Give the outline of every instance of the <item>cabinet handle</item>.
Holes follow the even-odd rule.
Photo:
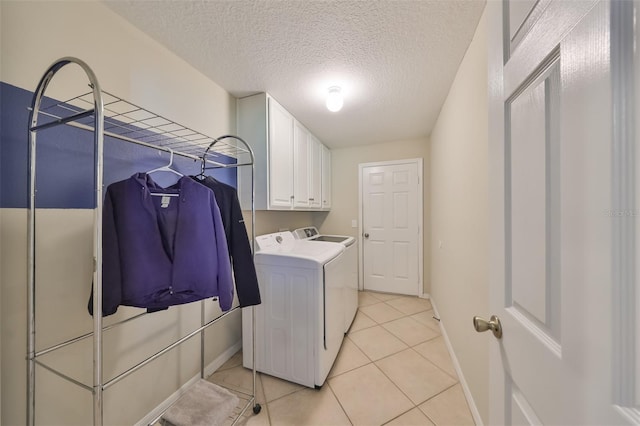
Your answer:
[[[309,201],[314,201],[314,198],[309,198]]]
[[[292,195],[291,194],[290,199],[294,199],[294,195]]]

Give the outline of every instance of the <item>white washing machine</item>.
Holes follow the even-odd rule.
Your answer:
[[[355,317],[358,307],[358,281],[357,242],[355,238],[350,236],[328,235],[320,234],[314,226],[296,229],[293,233],[295,238],[308,241],[319,242],[329,242],[343,245],[345,247],[344,260],[342,263],[343,271],[340,275],[343,280],[343,299],[344,333],[348,331]]]
[[[345,247],[339,244],[314,242],[295,239],[292,233],[287,231],[259,236],[256,240],[255,262],[261,295],[262,303],[254,307],[256,330],[256,369],[261,372],[310,387],[322,386],[335,360],[344,338],[342,273]],[[252,308],[243,308],[243,366],[252,368]]]

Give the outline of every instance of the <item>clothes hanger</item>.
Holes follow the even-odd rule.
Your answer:
[[[212,147],[218,142],[218,139],[214,138],[214,139],[207,148],[201,158],[201,169],[200,173],[196,177],[200,180],[204,180],[206,177],[205,173],[207,160],[206,159],[207,155]]]
[[[206,150],[202,158],[201,159],[201,169],[199,174],[194,177],[198,178],[199,180],[203,180],[206,178],[205,171],[206,155],[207,153]]]
[[[207,148],[201,158],[201,169],[200,174],[194,176],[200,180],[204,180],[207,177],[204,170],[212,169],[229,167],[229,164],[220,163],[206,158],[211,150],[213,146],[221,140],[229,136],[223,136],[218,138],[214,138],[213,140]],[[218,167],[206,167],[206,162],[214,165]]]
[[[150,174],[156,172],[162,172],[164,171],[173,173],[181,177],[185,176],[184,175],[176,170],[171,168],[172,164],[173,164],[174,152],[171,148],[166,148],[170,153],[170,159],[168,164],[164,166],[146,172],[146,174]]]
[[[174,151],[170,148],[166,148],[170,154],[170,159],[168,164],[164,166],[150,170],[150,171],[146,172],[147,175],[156,172],[170,172],[175,174],[181,177],[185,176],[184,175],[171,167],[173,163]],[[149,193],[154,196],[160,196],[177,197],[181,194],[171,193]]]

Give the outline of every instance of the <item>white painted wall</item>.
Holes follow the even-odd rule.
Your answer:
[[[488,357],[490,336],[476,333],[471,325],[474,314],[489,317],[488,249],[488,122],[487,90],[487,42],[486,15],[482,16],[472,41],[458,71],[431,137],[431,295],[437,305],[440,316],[478,410],[484,422],[488,421],[489,362]]]
[[[2,246],[0,243],[0,319],[1,321],[2,299],[2,268],[1,264],[2,254]],[[0,324],[0,380],[1,382],[2,360],[2,328]],[[2,387],[0,382],[0,423],[2,423]],[[4,49],[3,42],[2,31],[0,28],[0,51],[1,53]],[[2,54],[0,53],[0,77],[0,81],[2,81]],[[0,3],[0,24],[2,21],[2,6]],[[2,224],[2,208],[0,208],[0,224]],[[0,142],[0,159],[2,155],[1,141]],[[2,125],[0,118],[0,129]],[[1,188],[0,190],[0,200],[1,198]]]
[[[313,221],[322,233],[357,236],[358,228],[351,228],[352,219],[359,220],[359,212],[358,199],[359,187],[358,165],[362,163],[419,158],[423,158],[423,177],[427,181],[423,182],[424,214],[422,226],[425,231],[423,235],[424,243],[423,251],[424,255],[424,293],[429,293],[430,269],[430,255],[429,234],[430,226],[429,191],[430,185],[428,181],[430,176],[429,143],[428,139],[416,139],[418,140],[396,141],[372,145],[335,149],[331,149],[332,173],[332,208],[330,212],[321,212],[313,213]]]
[[[57,59],[64,56],[77,56],[92,67],[104,89],[187,126],[211,135],[235,132],[235,99],[220,87],[98,2],[1,1],[0,6],[2,53],[0,73],[3,82],[33,91],[46,68]],[[91,210],[47,209],[38,212],[38,348],[91,329],[91,318],[86,311],[91,275]],[[0,214],[0,262],[1,322],[1,425],[25,425],[26,404],[26,209],[4,209]],[[106,391],[104,403],[105,424],[133,424],[199,371],[199,341],[195,338]],[[152,315],[105,334],[105,377],[109,378],[160,349],[199,325],[200,319],[199,304],[190,304]],[[38,368],[36,421],[42,424],[91,424],[91,394]],[[45,359],[86,383],[91,383],[91,350],[88,341]],[[240,316],[238,312],[207,332],[206,364],[240,341]],[[53,81],[49,95],[65,98],[78,85],[65,75],[81,75],[76,72],[67,72],[67,66]],[[141,312],[132,308],[121,307],[116,315],[108,318],[108,323]],[[219,315],[216,302],[207,301],[207,318]]]

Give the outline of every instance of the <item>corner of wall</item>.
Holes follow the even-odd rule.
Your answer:
[[[437,303],[442,324],[446,324],[447,337],[468,387],[468,396],[472,399],[480,419],[488,420],[489,358],[489,340],[478,335],[471,325],[471,317],[489,310],[488,247],[488,196],[488,121],[487,30],[485,9],[472,40],[462,61],[433,131],[430,142],[431,170],[430,194],[431,212],[431,283],[430,294]]]
[[[432,224],[431,213],[431,136],[426,138],[423,148],[424,150],[423,175],[423,222],[424,230],[423,234],[424,244],[423,250],[424,264],[423,291],[430,299],[431,287],[431,241],[432,235],[431,228]]]
[[[450,356],[465,396],[475,423],[478,426],[482,426],[484,423],[477,406],[475,400],[464,375],[464,371],[461,367],[446,330],[444,323],[440,319],[440,329],[445,345]],[[435,317],[440,318],[440,314],[434,301],[430,300],[432,305]]]

